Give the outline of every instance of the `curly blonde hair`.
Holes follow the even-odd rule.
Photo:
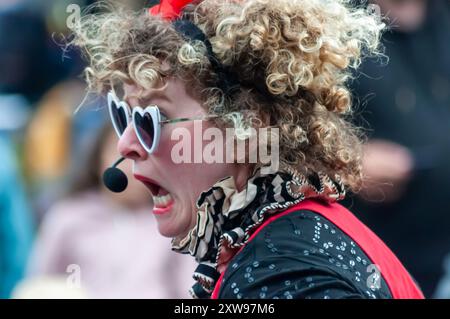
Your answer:
[[[217,86],[218,78],[207,56],[205,44],[200,41],[187,41],[174,29],[173,25],[157,16],[150,16],[147,10],[132,12],[118,8],[102,13],[86,13],[74,29],[74,38],[71,44],[80,47],[89,61],[85,74],[90,89],[102,93],[122,83],[134,83],[144,90],[164,83],[164,79],[175,76],[188,82],[192,95],[201,100],[207,112],[220,116],[222,125],[237,129],[268,126],[279,128],[279,149],[281,170],[293,169],[302,173],[320,172],[337,177],[348,187],[356,191],[362,182],[362,141],[360,131],[349,122],[352,103],[347,83],[351,76],[352,69],[356,69],[365,55],[380,55],[379,43],[384,24],[376,14],[347,0],[203,0],[187,6],[182,17],[196,24],[207,36],[219,61],[232,72],[239,75],[240,88],[230,96]],[[266,99],[253,83],[262,83],[273,98]]]

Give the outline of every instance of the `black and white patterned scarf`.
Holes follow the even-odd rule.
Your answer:
[[[262,174],[259,168],[248,181],[246,187],[240,192],[236,189],[234,180],[231,176],[221,180],[208,190],[202,193],[197,202],[197,225],[183,238],[173,238],[172,243],[172,250],[194,256],[199,264],[193,275],[196,282],[190,291],[194,298],[209,298],[220,275],[217,269],[222,249],[225,245],[230,248],[238,248],[246,244],[252,232],[266,219],[276,213],[283,211],[307,198],[319,198],[331,202],[343,199],[345,195],[344,187],[338,178],[332,179],[326,175],[318,173],[307,178],[294,172],[288,173]]]

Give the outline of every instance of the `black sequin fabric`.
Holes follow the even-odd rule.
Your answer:
[[[264,227],[230,262],[225,273],[219,293],[219,298],[230,299],[322,299],[363,298],[378,299],[393,298],[387,285],[367,256],[355,242],[323,216],[310,211],[300,210],[281,217]]]

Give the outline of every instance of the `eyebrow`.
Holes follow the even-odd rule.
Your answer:
[[[129,101],[130,98],[134,98],[137,99],[139,106],[144,107],[149,105],[149,101],[156,98],[164,100],[168,102],[172,102],[170,98],[166,95],[160,91],[156,91],[144,96],[133,95],[124,96],[123,100],[131,107],[133,107]]]

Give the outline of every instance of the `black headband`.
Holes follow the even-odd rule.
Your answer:
[[[218,85],[228,97],[237,91],[239,87],[253,87],[264,97],[272,101],[273,97],[268,90],[265,84],[265,81],[254,81],[257,83],[247,84],[241,82],[236,74],[224,66],[217,58],[213,51],[211,43],[199,27],[190,21],[182,19],[177,19],[172,23],[176,31],[188,40],[198,40],[205,44],[207,51],[207,57],[211,64],[213,69],[219,77]]]

